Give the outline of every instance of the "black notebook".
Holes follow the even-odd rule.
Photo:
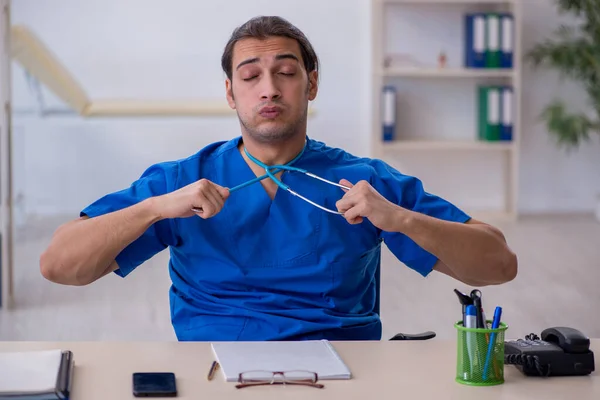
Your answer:
[[[0,400],[68,400],[70,395],[74,364],[72,352],[63,350],[44,350],[40,351],[6,352],[0,354]]]

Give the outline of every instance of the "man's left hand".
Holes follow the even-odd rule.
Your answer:
[[[378,228],[384,231],[394,231],[398,223],[398,219],[406,210],[399,206],[389,201],[380,194],[366,181],[359,181],[354,185],[343,178],[339,183],[350,188],[340,200],[336,204],[338,211],[343,212],[346,220],[351,224],[358,224],[363,222],[363,218],[368,218],[371,223]]]

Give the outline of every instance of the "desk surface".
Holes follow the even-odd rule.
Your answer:
[[[132,399],[131,376],[133,372],[145,371],[167,371],[176,373],[179,399],[308,399],[456,399],[460,400],[527,399],[600,399],[600,371],[596,370],[591,376],[540,378],[523,376],[514,366],[505,366],[505,384],[492,387],[472,387],[459,384],[454,381],[456,361],[456,342],[432,339],[428,341],[401,342],[397,341],[367,342],[333,342],[334,346],[353,373],[353,379],[344,381],[324,381],[325,389],[281,385],[236,389],[233,383],[225,383],[219,372],[211,382],[205,379],[213,359],[210,343],[169,342],[0,342],[0,352],[59,348],[73,350],[76,367],[74,374],[74,384],[71,400],[110,400]],[[592,340],[592,349],[595,354],[600,354],[600,340]]]

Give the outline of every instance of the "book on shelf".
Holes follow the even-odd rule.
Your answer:
[[[500,31],[501,35],[500,44],[500,68],[513,69],[514,37],[514,18],[512,14],[508,13],[500,14]]]
[[[465,14],[465,67],[470,68],[484,68],[486,64],[486,56],[485,51],[486,49],[485,34],[486,25],[485,14],[481,13]]]
[[[514,113],[513,88],[510,86],[504,86],[501,90],[501,100],[500,133],[500,140],[507,141],[513,141],[513,127]]]
[[[391,141],[394,139],[396,127],[396,87],[389,85],[383,86],[382,97],[382,127],[383,141]]]
[[[514,16],[510,13],[480,13],[467,13],[464,17],[464,64],[465,68],[480,68],[509,69],[513,68],[514,28]]]
[[[513,141],[513,109],[514,105],[513,98],[513,90],[512,86],[487,85],[480,85],[478,88],[477,104],[478,102],[478,136],[479,140],[488,141]]]

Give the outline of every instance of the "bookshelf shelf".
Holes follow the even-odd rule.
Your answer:
[[[521,88],[522,16],[520,0],[371,0],[372,95],[371,110],[372,129],[371,148],[374,156],[389,162],[402,164],[401,168],[409,171],[424,168],[426,173],[431,173],[431,168],[437,169],[433,176],[440,177],[445,169],[432,166],[437,157],[461,171],[473,171],[473,183],[466,177],[460,180],[461,188],[473,193],[474,198],[490,198],[490,209],[481,211],[513,219],[517,217],[521,105]],[[512,15],[512,68],[490,68],[489,65],[501,66],[492,58],[486,60],[486,68],[467,68],[464,60],[467,49],[465,18],[467,13]],[[512,103],[511,117],[504,114],[499,118],[510,118],[512,128],[512,140],[496,140],[490,130],[491,111],[497,109],[491,104],[501,104],[502,110]],[[511,97],[502,97],[494,103],[490,103],[490,92],[482,92],[486,87],[495,90],[511,89]],[[473,139],[451,138],[449,134],[460,135],[475,128]],[[384,141],[384,115],[388,122],[386,136],[393,130],[394,141]],[[422,139],[411,137],[410,132],[421,132]],[[395,109],[386,102],[395,95]],[[418,152],[418,157],[406,157],[407,152]],[[482,93],[486,93],[487,103],[482,103]],[[503,31],[498,34],[501,40],[506,40]],[[397,114],[389,123],[390,112]],[[432,167],[422,166],[430,159]],[[446,66],[438,67],[438,62],[444,62]],[[489,118],[486,126],[482,118]],[[487,136],[490,140],[478,139]],[[394,90],[390,96],[390,85]],[[446,61],[439,57],[446,55]],[[448,186],[445,180],[441,186]],[[464,197],[465,204],[470,198]],[[487,188],[493,188],[491,194]]]
[[[397,140],[389,142],[383,142],[382,146],[384,152],[410,150],[465,150],[488,151],[512,151],[514,148],[514,143],[501,141],[495,142],[481,141],[471,140],[473,141],[443,140]]]
[[[489,4],[493,5],[497,4],[502,5],[510,5],[514,4],[517,0],[374,0],[387,4],[405,4],[414,5],[429,4],[427,5],[436,4],[444,5],[447,4],[461,4],[472,5]]]
[[[480,69],[458,68],[429,68],[407,67],[391,67],[389,68],[385,68],[380,71],[380,74],[385,77],[420,77],[443,78],[511,78],[515,75],[515,71],[512,69]]]

